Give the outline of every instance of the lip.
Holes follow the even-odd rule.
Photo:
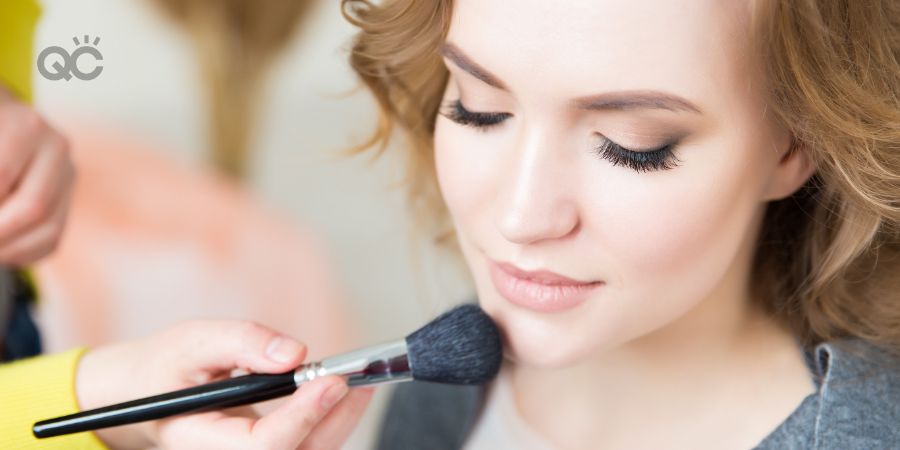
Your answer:
[[[598,288],[605,283],[601,281],[579,281],[547,270],[525,271],[509,263],[499,262],[488,259],[492,281],[496,289],[504,298],[517,305],[538,312],[557,312],[574,308],[582,303]]]

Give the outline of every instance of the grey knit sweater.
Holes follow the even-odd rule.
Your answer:
[[[787,419],[757,445],[755,449],[806,449],[827,450],[900,449],[900,357],[859,340],[846,340],[821,344],[814,349],[805,351],[806,361],[816,383],[816,392],[806,397]],[[398,386],[392,396],[379,436],[378,450],[445,450],[462,448],[482,408],[486,391],[483,387],[439,385],[430,383],[410,382]]]

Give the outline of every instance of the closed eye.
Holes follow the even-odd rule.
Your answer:
[[[512,117],[512,113],[500,112],[479,112],[471,111],[462,104],[460,98],[446,103],[442,109],[441,114],[451,120],[462,125],[484,130],[498,125],[510,117]]]
[[[676,146],[676,143],[669,143],[659,148],[640,151],[630,150],[620,145],[605,137],[601,136],[601,142],[594,150],[601,158],[606,159],[616,166],[625,166],[637,172],[647,172],[661,170],[668,170],[677,167],[681,161],[677,158],[673,150]]]

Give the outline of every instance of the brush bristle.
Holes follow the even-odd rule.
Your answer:
[[[406,338],[409,360],[414,380],[454,384],[483,384],[494,378],[499,370],[502,359],[502,345],[499,330],[491,318],[476,304],[464,304],[444,313]]]

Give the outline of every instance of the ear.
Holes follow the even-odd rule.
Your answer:
[[[807,147],[801,142],[791,137],[789,147],[776,166],[768,187],[765,192],[764,200],[779,200],[788,197],[798,190],[813,174],[816,169],[815,164],[810,155]]]

